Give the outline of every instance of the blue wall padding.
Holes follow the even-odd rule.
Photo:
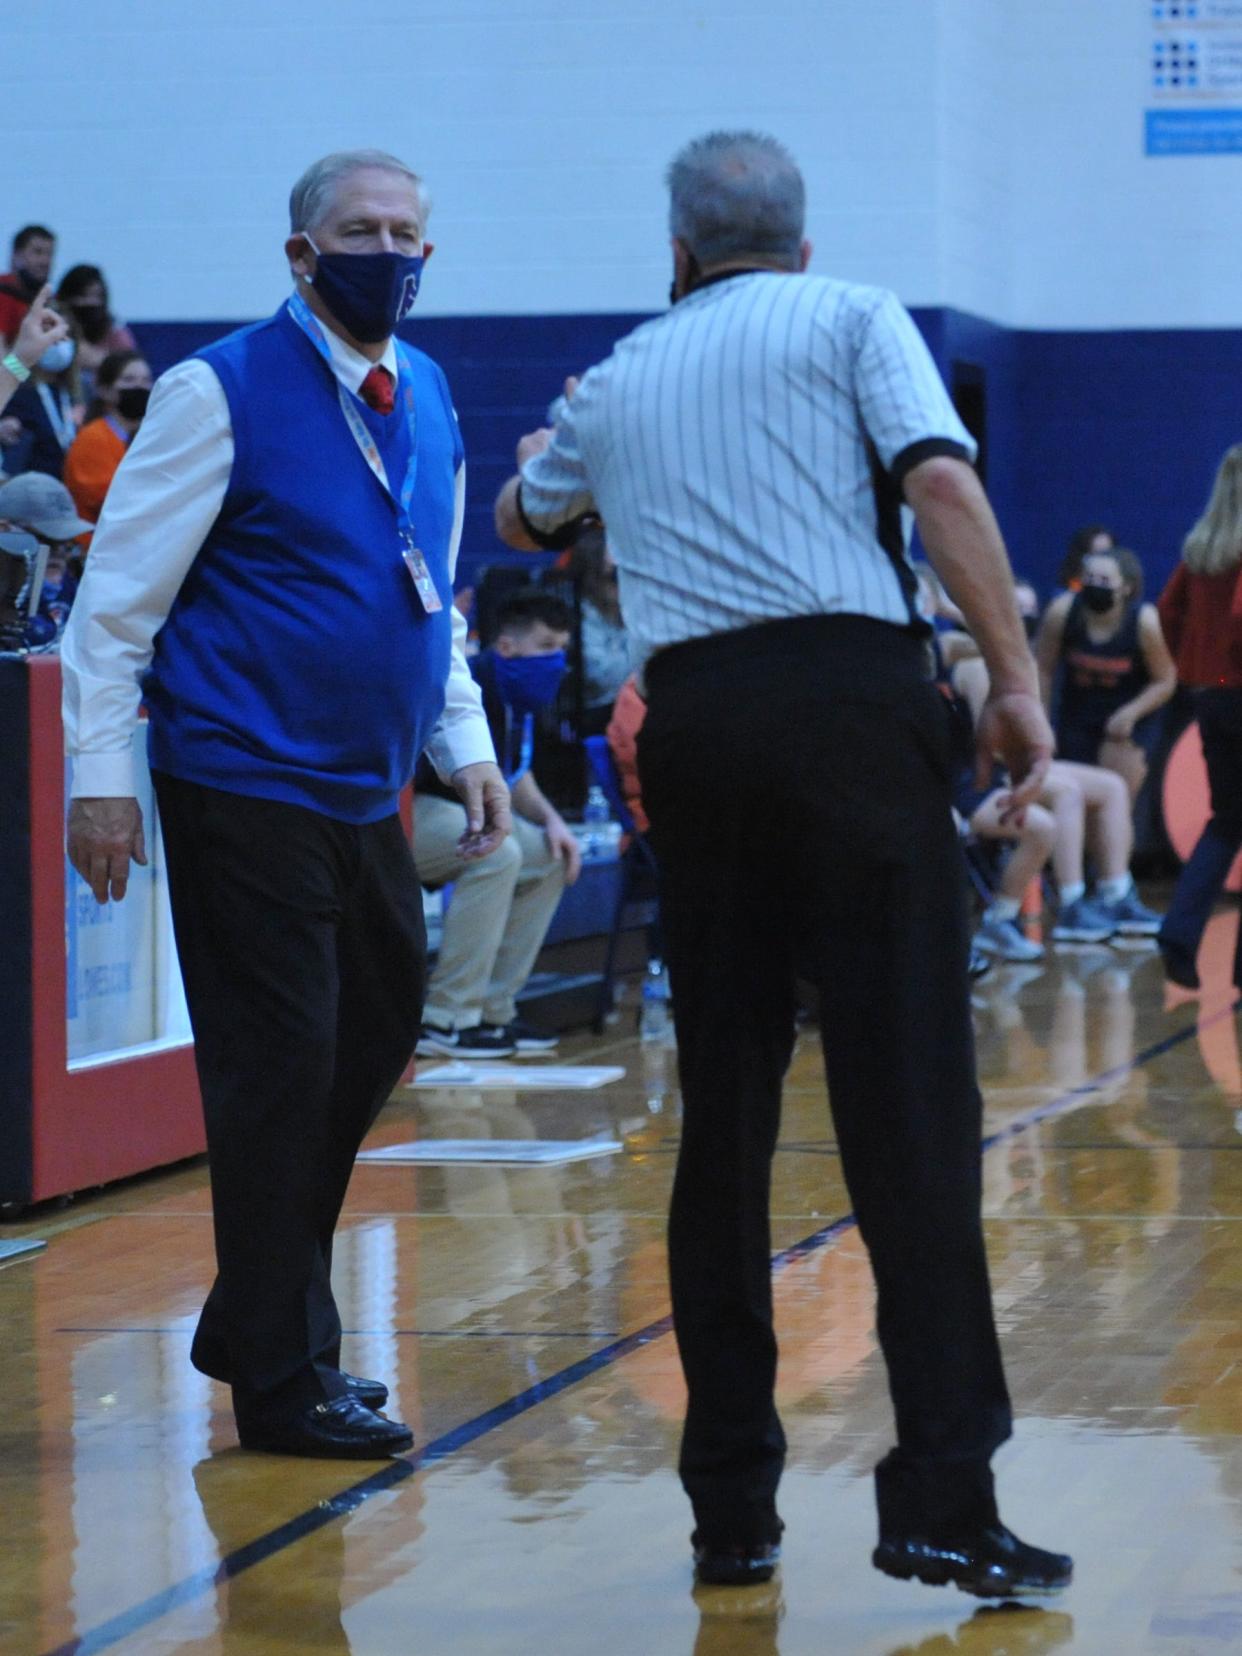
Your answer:
[[[977,364],[985,374],[988,420],[989,489],[1017,567],[1048,598],[1071,530],[1087,521],[1104,521],[1143,558],[1153,596],[1173,569],[1185,533],[1202,508],[1219,458],[1242,434],[1242,330],[1078,332],[1015,331],[950,309],[921,309],[913,313],[947,379],[956,360]],[[597,361],[643,317],[616,315],[424,318],[403,331],[444,366],[453,390],[467,450],[469,489],[459,582],[465,584],[479,566],[506,554],[493,535],[490,510],[497,488],[512,469],[515,439],[541,421],[565,376]],[[225,323],[151,323],[133,325],[157,373],[235,325]]]

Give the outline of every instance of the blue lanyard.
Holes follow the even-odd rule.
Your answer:
[[[522,715],[522,719],[519,752],[516,768],[506,771],[505,778],[506,784],[511,788],[530,770],[533,754],[534,714],[528,711]],[[512,711],[506,707],[506,761],[512,760]]]
[[[295,291],[289,301],[289,312],[332,371],[342,412],[357,446],[369,468],[397,507],[401,529],[412,534],[411,508],[418,470],[417,420],[412,389],[408,382],[397,385],[402,398],[410,441],[410,454],[405,478],[399,495],[394,491],[379,451],[349,392],[337,377],[332,355],[319,321],[299,293]]]

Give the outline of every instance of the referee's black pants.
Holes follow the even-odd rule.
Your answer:
[[[208,1143],[218,1275],[202,1313],[191,1354],[196,1367],[232,1384],[239,1419],[281,1419],[339,1393],[340,1321],[330,1285],[332,1240],[358,1148],[407,1063],[416,1041],[425,979],[425,937],[420,886],[399,816],[358,827],[295,805],[244,796],[157,774],[155,778],[177,944],[195,1040]]]
[[[770,1167],[779,1126],[782,1079],[793,1049],[797,973],[817,987],[830,1097],[846,1182],[878,1287],[877,1325],[895,1408],[898,1448],[887,1460],[890,1522],[895,1489],[913,1524],[991,1515],[989,1457],[1012,1429],[981,1232],[981,1101],[975,1074],[966,967],[969,943],[963,870],[950,810],[951,741],[947,705],[927,681],[924,646],[902,629],[856,617],[805,617],[695,641],[658,654],[648,666],[649,712],[639,739],[640,777],[662,876],[662,913],[672,985],[685,1122],[668,1226],[673,1312],[690,1398],[679,1467],[701,1532],[729,1541],[771,1538],[785,1441],[773,1398],[777,1353],[772,1324],[769,1218]]]

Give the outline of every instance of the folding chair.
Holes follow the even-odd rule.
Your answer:
[[[584,744],[591,780],[600,785],[614,818],[628,837],[628,843],[619,860],[619,879],[593,1027],[596,1033],[602,1033],[613,1000],[616,956],[626,906],[641,898],[657,903],[658,866],[650,844],[638,828],[623,794],[612,753],[604,736],[585,737]],[[648,954],[660,956],[658,906],[654,918],[648,925]]]

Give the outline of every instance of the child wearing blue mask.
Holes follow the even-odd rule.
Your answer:
[[[486,1059],[552,1049],[557,1037],[536,1030],[517,1017],[516,998],[530,974],[564,887],[576,881],[582,861],[577,840],[539,788],[532,770],[536,715],[554,702],[567,668],[566,650],[573,620],[568,605],[553,595],[531,586],[509,594],[498,608],[496,639],[470,662],[480,687],[498,758],[512,792],[514,831],[490,856],[466,863],[457,852],[464,826],[464,808],[425,761],[415,779],[414,850],[421,882],[432,888],[454,883],[438,958],[429,982],[418,1054]]]

